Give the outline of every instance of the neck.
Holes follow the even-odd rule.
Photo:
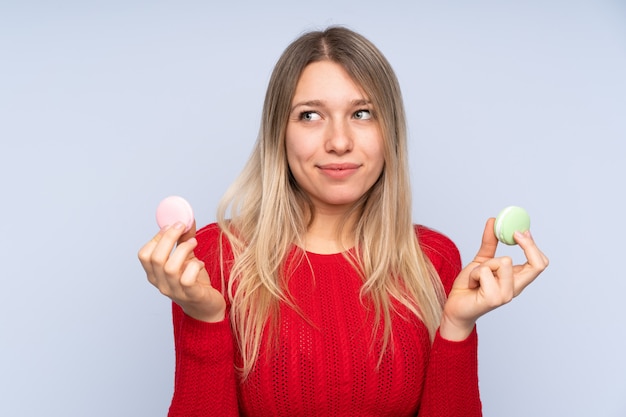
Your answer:
[[[321,210],[316,212],[315,218],[309,227],[305,236],[305,250],[316,253],[323,254],[329,254],[342,252],[353,247],[355,243],[355,239],[352,232],[355,220],[351,219],[344,224],[340,235],[340,227],[344,218],[345,212],[330,212]]]

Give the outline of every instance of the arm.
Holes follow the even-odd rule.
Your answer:
[[[524,252],[528,262],[522,265],[514,265],[509,257],[495,258],[497,240],[493,231],[493,217],[486,222],[481,246],[476,256],[455,278],[444,307],[440,326],[431,351],[420,416],[442,416],[446,415],[481,416],[477,374],[477,342],[475,326],[479,317],[510,301],[521,293],[548,265],[548,259],[538,248],[529,232],[522,233],[516,232],[515,239]],[[439,273],[447,293],[448,287],[445,280],[451,275]]]
[[[460,341],[451,341],[442,337],[439,329],[436,334],[431,349],[427,366],[420,408],[419,417],[478,417],[482,415],[478,381],[478,338],[474,327],[469,336]],[[419,229],[420,244],[424,252],[428,257],[440,276],[446,294],[450,293],[454,281],[461,270],[461,259],[458,249],[450,239],[433,231],[426,229]]]
[[[477,346],[478,340],[475,328],[465,340],[457,342],[443,339],[438,330],[431,349],[420,410],[419,417],[481,417],[482,413],[478,381]]]
[[[188,315],[177,304],[172,303],[174,330],[174,337],[176,352],[176,365],[174,394],[168,416],[173,417],[191,417],[212,416],[218,414],[222,416],[239,416],[238,411],[233,339],[229,322],[227,318],[219,322],[209,323],[197,320]]]
[[[173,319],[176,354],[176,366],[174,394],[169,413],[171,417],[195,417],[215,415],[238,416],[236,374],[235,376],[233,339],[227,316],[227,307],[225,298],[220,291],[222,287],[221,279],[220,260],[216,253],[218,231],[217,227],[201,229],[195,237],[195,224],[189,232],[183,234],[182,224],[177,224],[172,227],[163,229],[139,251],[139,257],[149,280],[162,293],[173,301]]]

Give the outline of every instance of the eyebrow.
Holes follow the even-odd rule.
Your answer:
[[[296,108],[304,106],[305,107],[317,107],[324,106],[324,102],[321,100],[309,100],[305,101],[299,102],[292,106],[290,111],[293,112]],[[358,106],[371,105],[371,100],[363,99],[355,99],[350,102],[351,105],[355,107]]]

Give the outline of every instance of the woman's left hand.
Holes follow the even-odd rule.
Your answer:
[[[464,340],[472,331],[476,322],[479,317],[496,308],[509,302],[518,295],[548,266],[549,260],[538,248],[529,232],[522,233],[516,232],[514,239],[524,252],[527,261],[522,265],[514,265],[510,257],[495,257],[498,241],[494,233],[494,218],[489,218],[486,224],[481,246],[473,261],[468,264],[460,273],[456,279],[444,307],[440,328],[440,335],[445,339],[456,341]]]

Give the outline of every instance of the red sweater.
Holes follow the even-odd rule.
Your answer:
[[[378,369],[380,346],[371,344],[372,315],[359,297],[362,280],[341,254],[323,255],[308,253],[315,280],[307,262],[302,262],[290,278],[289,291],[313,325],[285,305],[281,309],[279,348],[266,355],[264,338],[259,360],[246,381],[241,383],[233,365],[241,363],[228,319],[218,323],[205,323],[187,316],[178,305],[173,304],[173,315],[176,356],[175,390],[168,416],[192,417],[197,416],[373,416],[468,417],[481,416],[477,369],[477,336],[475,330],[465,341],[453,342],[443,339],[438,332],[431,346],[426,328],[419,319],[394,316],[392,325],[393,349],[388,349]],[[461,268],[460,255],[455,245],[447,237],[418,225],[417,230],[421,247],[437,269],[447,294]],[[198,231],[196,256],[204,262],[216,288],[220,289],[219,228],[214,223]],[[229,245],[224,237],[224,259],[232,259]]]

